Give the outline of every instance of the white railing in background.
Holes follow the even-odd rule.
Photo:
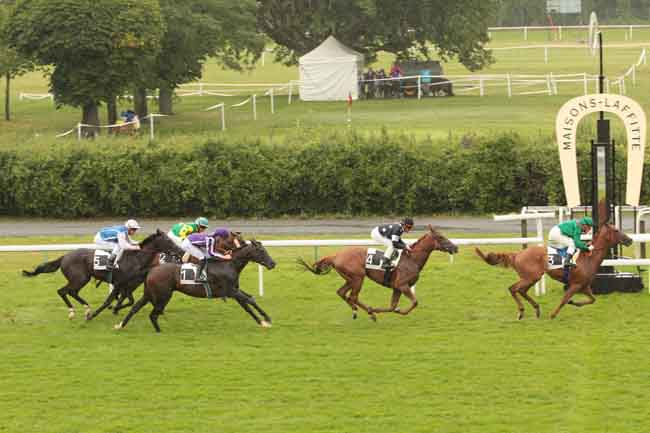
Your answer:
[[[491,37],[490,32],[501,32],[517,30],[521,30],[523,33],[523,39],[528,41],[528,31],[553,31],[557,32],[557,39],[562,41],[563,35],[563,30],[569,29],[578,30],[584,30],[588,32],[590,27],[589,25],[570,25],[568,26],[529,26],[507,27],[488,27],[489,36]],[[633,40],[633,30],[635,29],[650,28],[650,25],[633,25],[625,24],[623,25],[598,25],[598,29],[625,29],[626,30],[625,40]]]

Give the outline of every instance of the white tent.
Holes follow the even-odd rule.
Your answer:
[[[299,59],[300,81],[300,99],[307,101],[347,100],[350,94],[354,100],[358,99],[358,81],[364,65],[363,55],[342,44],[334,36],[329,36],[323,43]]]

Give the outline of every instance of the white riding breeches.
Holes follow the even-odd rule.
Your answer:
[[[199,248],[193,245],[189,240],[190,239],[184,239],[186,240],[182,241],[181,248],[192,255],[198,259],[202,259],[205,258],[206,254]]]
[[[167,233],[167,235],[179,248],[183,248],[182,245],[183,240],[175,235],[171,230]]]
[[[113,242],[104,240],[101,237],[99,233],[95,235],[94,239],[94,243],[104,248],[101,249],[111,250],[111,254],[117,255],[120,250],[120,247],[118,242],[117,241]]]
[[[394,248],[392,240],[382,236],[379,232],[378,226],[372,230],[371,235],[372,238],[375,242],[383,244],[386,248],[384,254],[385,257],[391,257],[394,250]]]
[[[554,226],[550,231],[548,240],[551,247],[558,249],[562,249],[566,248],[568,255],[573,256],[576,250],[575,241],[571,238],[562,234],[560,229],[558,226]]]

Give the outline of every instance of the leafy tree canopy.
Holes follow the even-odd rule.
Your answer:
[[[487,27],[495,11],[495,0],[457,0],[452,2],[444,0],[260,0],[258,4],[258,27],[277,44],[276,57],[288,64],[295,64],[298,58],[317,46],[328,36],[332,34],[347,45],[364,54],[367,60],[372,61],[381,50],[396,54],[398,59],[411,58],[429,58],[433,53],[443,60],[455,57],[470,70],[479,69],[492,61],[491,54],[482,47],[488,41]]]

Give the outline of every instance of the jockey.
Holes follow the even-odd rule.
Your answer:
[[[384,259],[381,267],[387,271],[392,268],[392,261],[397,257],[397,253],[396,249],[406,249],[410,252],[410,247],[403,242],[401,238],[402,234],[410,232],[413,228],[414,222],[412,218],[406,217],[399,223],[385,224],[374,228],[371,233],[371,237],[375,242],[384,244],[386,247],[384,254]]]
[[[112,275],[113,269],[119,267],[118,263],[124,250],[136,250],[140,249],[138,243],[130,238],[140,227],[136,220],[130,219],[123,225],[107,227],[100,230],[95,236],[94,240],[95,244],[103,246],[111,249],[111,254],[108,259],[106,270],[107,271],[106,280],[110,285],[112,282]]]
[[[210,259],[232,260],[232,255],[228,252],[224,254],[216,250],[218,238],[227,238],[230,233],[228,229],[222,228],[210,233],[194,233],[186,237],[182,244],[182,248],[193,256],[201,260],[199,268],[197,272],[198,276],[197,281],[206,282],[208,277],[203,275],[203,271]]]
[[[554,226],[549,233],[549,245],[559,251],[561,255],[564,255],[564,267],[567,272],[571,266],[575,266],[572,262],[573,255],[575,254],[577,248],[583,251],[592,251],[594,246],[585,244],[581,239],[581,235],[589,233],[593,225],[592,217],[584,217],[579,220],[572,220],[564,222]],[[562,254],[566,250],[566,255]]]
[[[178,223],[172,226],[172,227],[168,233],[168,237],[172,239],[178,246],[182,248],[182,243],[185,238],[191,234],[196,233],[201,233],[207,229],[209,224],[207,218],[203,217],[199,217],[192,223]]]

